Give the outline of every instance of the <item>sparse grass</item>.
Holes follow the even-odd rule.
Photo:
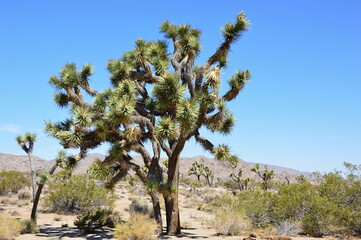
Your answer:
[[[153,215],[153,211],[151,207],[147,204],[137,198],[131,198],[133,199],[129,199],[132,201],[129,207],[129,210],[132,214],[133,212],[137,213],[140,213],[144,215],[152,216]]]
[[[223,209],[216,213],[214,219],[210,221],[210,227],[216,230],[217,235],[230,236],[239,235],[244,231],[245,231],[250,228],[247,226],[249,225],[247,221],[243,217],[240,213],[230,208],[226,208],[228,209]]]
[[[190,228],[192,227],[192,223],[189,221],[185,221],[181,222],[182,227],[181,225],[181,227],[185,229]]]
[[[19,200],[30,200],[31,198],[31,194],[27,191],[22,191],[18,193],[17,196]]]
[[[114,233],[114,235],[117,239],[121,240],[125,239],[142,240],[151,240],[156,239],[157,224],[155,220],[150,218],[147,216],[142,214],[136,213],[132,213],[128,222],[122,224],[118,224]]]
[[[0,216],[0,239],[3,240],[9,240],[13,239],[20,234],[21,226],[20,222],[18,220],[11,218],[3,216]]]
[[[22,220],[21,223],[21,234],[30,233],[34,233],[38,232],[39,229],[37,227],[35,222],[29,219],[27,220]]]
[[[288,220],[286,220],[281,222],[277,224],[276,223],[277,235],[282,236],[294,236],[301,232],[300,224],[296,222]]]
[[[15,210],[9,213],[11,214],[9,215],[13,216],[17,216],[20,214]]]

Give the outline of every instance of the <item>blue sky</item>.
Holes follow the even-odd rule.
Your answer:
[[[224,82],[238,69],[250,69],[252,74],[251,81],[230,107],[237,119],[237,124],[231,136],[206,135],[215,143],[227,143],[238,156],[246,161],[274,164],[306,171],[330,171],[336,168],[341,169],[344,160],[359,165],[361,157],[361,1],[304,0],[282,1],[251,0],[247,1],[188,1],[139,1],[135,4],[128,1],[20,1],[0,0],[0,111],[0,153],[24,154],[15,141],[15,137],[28,131],[39,135],[33,154],[51,160],[61,148],[57,141],[44,135],[44,120],[60,121],[69,113],[57,107],[52,100],[54,90],[48,83],[49,77],[57,73],[66,62],[74,62],[80,66],[85,63],[91,63],[95,69],[95,74],[92,78],[92,86],[99,91],[109,87],[108,73],[105,68],[107,61],[112,58],[118,58],[133,47],[134,40],[139,37],[148,40],[162,39],[158,28],[164,19],[176,24],[189,23],[202,31],[202,53],[197,62],[201,64],[217,47],[221,41],[220,28],[227,22],[232,22],[237,13],[244,11],[252,24],[250,30],[232,47],[229,68],[223,72]],[[190,141],[182,156],[207,155],[200,146]],[[105,153],[108,146],[103,146],[95,152]]]

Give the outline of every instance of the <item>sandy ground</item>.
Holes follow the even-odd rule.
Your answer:
[[[18,236],[15,240],[55,240],[59,239],[64,240],[74,240],[87,239],[92,240],[109,239],[113,239],[113,229],[105,229],[97,231],[91,234],[84,234],[75,227],[73,223],[76,218],[76,216],[47,213],[42,212],[42,206],[39,207],[38,220],[39,232],[34,234],[26,234]],[[241,240],[247,236],[233,236],[231,237],[217,236],[215,231],[207,226],[207,221],[213,217],[210,214],[204,211],[197,210],[197,200],[202,199],[196,194],[190,194],[188,189],[181,188],[179,197],[181,217],[182,227],[183,225],[182,234],[178,236],[161,236],[160,239],[202,239],[219,240],[217,239]],[[133,197],[141,198],[142,200],[150,203],[150,199],[143,192],[136,190],[138,188],[131,188],[125,183],[118,186],[116,193],[118,197],[116,204],[116,211],[119,212],[123,219],[127,219],[129,215],[128,208],[131,202],[129,199]],[[23,200],[18,200],[16,196],[10,197],[0,197],[0,212],[1,215],[8,215],[22,219],[28,219],[30,215],[31,204]],[[225,191],[222,189],[207,189],[202,192],[202,197],[207,194],[221,194]],[[293,240],[316,240],[316,238],[300,237],[294,237]],[[3,199],[7,199],[4,204]],[[335,238],[327,238],[332,240]]]

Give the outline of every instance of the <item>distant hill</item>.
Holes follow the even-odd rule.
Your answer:
[[[243,176],[246,177],[257,178],[256,174],[250,171],[250,168],[256,164],[246,162],[241,159],[236,169],[232,169],[222,162],[214,159],[203,156],[195,156],[197,157],[185,158],[181,158],[180,165],[180,173],[186,176],[189,169],[193,162],[197,161],[206,165],[213,171],[216,179],[219,177],[223,179],[228,178],[231,172],[237,172],[239,167],[243,167]],[[0,171],[4,170],[8,171],[13,170],[25,172],[29,172],[30,166],[27,155],[16,155],[0,153]],[[272,165],[268,165],[268,169],[276,171],[276,180],[285,180],[286,177],[293,182],[297,176],[302,175],[309,176],[311,173],[296,171],[298,170]],[[106,157],[101,154],[89,154],[83,159],[75,170],[75,174],[84,174],[87,170],[97,158],[102,160]],[[34,156],[36,168],[43,170],[49,170],[54,163],[54,161],[50,161]],[[141,158],[139,155],[134,157],[136,163],[141,163]],[[264,170],[264,164],[260,164],[260,168]]]

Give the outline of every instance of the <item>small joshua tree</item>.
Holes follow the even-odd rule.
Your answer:
[[[207,166],[203,165],[203,174],[206,179],[209,186],[211,187],[213,184],[214,175],[212,170]]]
[[[36,193],[37,184],[36,183],[36,172],[34,160],[32,153],[33,155],[34,144],[36,140],[36,135],[28,132],[24,134],[26,135],[20,136],[22,135],[17,136],[16,140],[21,147],[27,154],[29,159],[30,165],[31,174],[32,192],[32,199],[34,200]]]
[[[262,180],[262,187],[264,190],[268,190],[269,188],[269,184],[271,180],[275,177],[275,174],[273,170],[268,170],[268,168],[266,164],[265,166],[265,170],[261,171],[260,168],[259,164],[256,164],[252,169],[251,167],[251,171],[255,172]]]
[[[209,186],[212,186],[212,184],[214,176],[213,172],[209,167],[204,165],[204,164],[196,162],[193,162],[192,166],[189,168],[188,173],[189,177],[191,175],[195,175],[197,178],[198,182],[200,181],[200,177],[203,176],[205,177]]]
[[[62,168],[65,171],[71,171],[73,170],[73,166],[72,162],[74,162],[74,161],[73,157],[67,157],[65,152],[63,151],[59,151],[57,156],[55,160],[55,164],[51,167],[48,173],[41,175],[37,177],[37,183],[38,185],[34,199],[31,214],[31,220],[35,222],[36,224],[37,218],[37,209],[41,194],[44,186],[47,181],[50,177],[55,171],[58,167]]]
[[[248,178],[242,179],[243,169],[241,168],[239,168],[237,176],[235,173],[231,173],[230,176],[231,179],[237,183],[239,188],[241,191],[249,189],[248,188],[248,183],[250,182],[250,178]]]
[[[197,177],[198,183],[200,180],[200,178],[203,174],[204,176],[204,165],[200,163],[196,162],[193,162],[193,163],[189,169],[188,172],[188,176],[194,175]]]
[[[85,156],[87,150],[95,148],[105,142],[110,144],[111,148],[103,163],[113,168],[110,178],[115,182],[132,169],[147,187],[152,200],[155,218],[162,230],[162,223],[158,192],[164,197],[166,212],[167,233],[172,234],[180,233],[180,222],[178,202],[179,172],[180,156],[187,141],[193,138],[206,150],[214,154],[216,159],[235,165],[238,160],[230,151],[227,145],[215,146],[201,134],[201,130],[206,129],[224,134],[229,134],[234,124],[234,118],[226,104],[235,99],[248,81],[250,77],[250,71],[238,71],[228,81],[229,88],[224,94],[220,94],[221,75],[226,66],[228,54],[233,43],[246,31],[249,24],[244,13],[237,14],[235,24],[227,23],[222,29],[223,40],[218,49],[201,65],[196,65],[195,61],[201,50],[200,31],[188,25],[174,25],[167,21],[162,23],[161,29],[166,41],[145,41],[141,39],[136,40],[134,50],[128,51],[119,59],[113,59],[108,62],[107,68],[110,72],[111,88],[99,93],[90,86],[89,79],[93,73],[92,66],[87,64],[79,71],[75,64],[66,64],[58,75],[50,78],[50,84],[56,88],[55,101],[60,107],[69,107],[72,115],[64,121],[57,123],[48,122],[46,128],[48,134],[58,139],[65,148],[77,148],[81,150],[77,160]],[[168,162],[166,178],[160,165],[160,152],[167,154]],[[140,154],[144,160],[142,165],[137,164],[128,153],[132,151]],[[84,97],[84,93],[93,97],[93,102],[87,102]],[[146,141],[150,142],[152,147],[150,151],[143,145]],[[167,41],[171,42],[172,50],[170,54]]]

